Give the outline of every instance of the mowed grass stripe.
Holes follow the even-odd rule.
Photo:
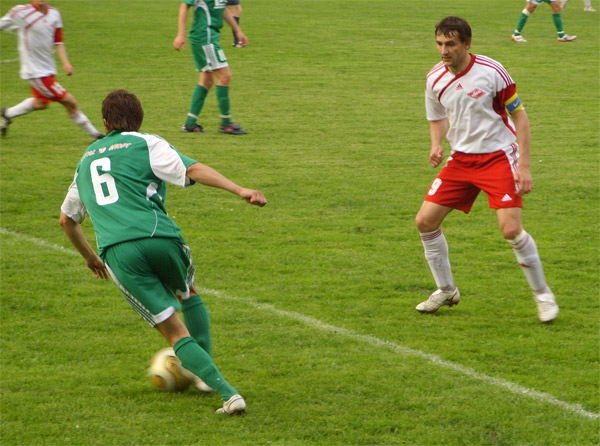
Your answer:
[[[581,405],[568,403],[557,398],[552,395],[519,385],[509,381],[484,374],[473,369],[444,359],[436,355],[413,349],[369,335],[361,334],[351,330],[325,323],[315,318],[299,313],[280,309],[270,304],[256,302],[251,299],[234,296],[215,290],[199,287],[198,289],[201,293],[211,295],[218,298],[254,307],[259,310],[273,313],[285,318],[292,319],[319,330],[342,336],[377,347],[384,347],[399,355],[417,357],[436,366],[451,370],[470,378],[478,380],[490,385],[504,389],[514,394],[528,397],[538,402],[549,404],[571,413],[590,419],[600,419],[600,414],[585,410]],[[76,251],[36,238],[2,228],[0,228],[0,234],[11,236],[32,244],[71,255],[79,256]]]

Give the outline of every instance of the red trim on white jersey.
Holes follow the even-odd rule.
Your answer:
[[[446,89],[454,82],[458,79],[466,75],[471,69],[475,62],[475,58],[476,57],[472,56],[469,64],[466,69],[462,72],[454,76],[454,78],[442,89],[438,95],[438,99],[439,101],[441,97]]]

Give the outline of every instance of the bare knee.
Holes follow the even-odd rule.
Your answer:
[[[430,219],[420,211],[415,218],[415,223],[417,228],[420,233],[425,233],[434,231],[439,228],[439,223]]]
[[[77,103],[74,97],[69,93],[59,102],[65,107],[65,108],[69,116],[71,117],[73,116],[79,111]]]
[[[163,336],[172,347],[182,338],[190,336],[189,332],[183,322],[175,312],[166,320],[156,325],[155,327]]]
[[[43,110],[48,108],[48,103],[46,102],[41,101],[40,99],[36,98],[33,103],[32,105],[33,109],[37,111],[39,110]]]
[[[512,240],[516,238],[523,230],[523,228],[520,222],[506,222],[500,226],[501,231],[504,238],[508,240]]]
[[[227,70],[229,71],[220,74],[218,80],[220,85],[225,86],[229,86],[231,82],[232,78],[232,76],[231,71]]]

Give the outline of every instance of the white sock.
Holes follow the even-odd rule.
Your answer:
[[[33,104],[35,100],[34,98],[29,98],[16,105],[7,109],[5,112],[5,116],[10,119],[13,118],[30,113],[34,110]]]
[[[447,242],[443,233],[440,228],[434,231],[420,234],[425,251],[425,257],[428,263],[438,288],[447,291],[455,290],[455,286],[449,261],[448,248]]]
[[[78,111],[76,114],[70,117],[72,121],[80,127],[89,135],[94,138],[102,134],[93,126],[87,117],[82,111]]]
[[[591,7],[591,0],[584,0],[585,7]]]
[[[536,243],[532,237],[524,230],[513,240],[507,240],[513,248],[517,259],[520,264],[528,282],[532,290],[537,294],[551,291],[547,285],[544,274]]]

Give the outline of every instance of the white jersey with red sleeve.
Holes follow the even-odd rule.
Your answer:
[[[8,31],[19,30],[19,49],[21,65],[20,76],[24,80],[39,78],[57,74],[54,56],[54,46],[62,43],[62,19],[58,9],[47,5],[46,14],[41,13],[33,4],[14,6],[0,21],[0,29]]]
[[[508,73],[499,62],[484,56],[471,54],[470,64],[465,70],[457,75],[452,74],[442,62],[432,68],[426,78],[426,111],[429,122],[448,118],[449,128],[446,137],[452,150],[467,153],[489,153],[503,150],[507,152],[514,149],[516,142],[516,129],[507,112],[506,107],[512,107],[514,103],[519,102],[518,108],[510,108],[514,111],[522,108],[516,92],[516,85]]]

